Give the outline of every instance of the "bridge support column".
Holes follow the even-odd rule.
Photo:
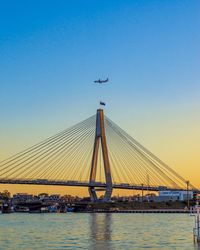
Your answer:
[[[95,183],[97,170],[98,156],[100,145],[100,141],[101,143],[102,152],[104,167],[105,178],[106,182],[105,193],[103,200],[103,201],[108,202],[111,198],[113,186],[112,188],[112,179],[111,175],[109,159],[107,146],[106,139],[104,121],[104,114],[103,109],[99,109],[97,110],[96,119],[96,129],[94,145],[93,152],[91,169],[90,176],[90,183],[89,192],[91,199],[93,202],[98,201],[98,200],[95,187]]]

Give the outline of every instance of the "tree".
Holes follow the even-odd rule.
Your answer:
[[[1,193],[0,194],[1,198],[4,200],[9,200],[11,197],[11,195],[9,191],[7,190],[5,190]]]
[[[40,197],[46,197],[50,196],[46,193],[41,193],[37,195]]]

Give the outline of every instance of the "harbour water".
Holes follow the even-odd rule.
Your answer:
[[[12,214],[0,214],[0,249],[4,250],[15,249],[13,250],[32,249],[95,249],[100,250],[113,249],[138,249],[178,249],[182,250],[199,249],[193,244],[192,231],[194,224],[194,218],[186,214],[105,214],[74,213],[60,214],[36,214],[14,213]]]

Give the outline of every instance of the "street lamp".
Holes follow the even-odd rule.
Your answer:
[[[187,189],[187,207],[189,210],[189,180],[186,181]]]
[[[142,188],[142,203],[143,201],[143,190],[144,192],[143,188],[144,184],[143,183],[141,184]]]

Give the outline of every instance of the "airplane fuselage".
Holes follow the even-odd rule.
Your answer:
[[[100,80],[102,79],[96,80],[95,79],[94,83],[100,83],[100,84],[108,82],[108,78],[105,80]]]

